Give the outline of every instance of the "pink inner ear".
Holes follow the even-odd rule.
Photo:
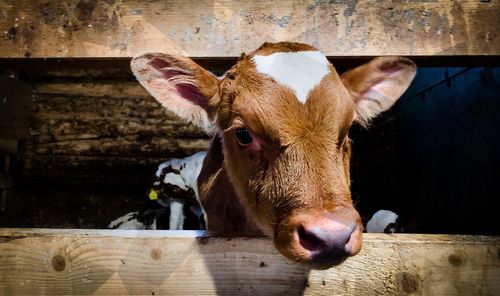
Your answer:
[[[391,63],[387,63],[382,65],[380,68],[381,71],[388,74],[392,74],[393,73],[401,70],[401,66],[399,62],[393,62]]]
[[[388,74],[391,74],[395,72],[403,70],[404,67],[407,66],[414,69],[415,65],[410,60],[404,59],[398,59],[393,61],[384,63],[380,67],[380,71],[382,71]]]
[[[207,101],[204,96],[200,93],[199,89],[194,85],[190,84],[179,84],[175,86],[177,90],[180,95],[181,96],[188,99],[193,103],[197,105],[198,105],[206,110],[208,106]]]
[[[181,68],[177,68],[163,59],[155,58],[157,59],[152,59],[149,63],[153,68],[161,73],[162,78],[169,82],[167,83],[173,84],[179,96],[180,96],[201,107],[205,109],[208,107],[206,99],[200,91],[196,85],[190,83],[184,82],[183,84],[182,79],[179,79],[179,82],[175,83],[175,77],[186,77],[186,80],[193,80],[189,73]]]

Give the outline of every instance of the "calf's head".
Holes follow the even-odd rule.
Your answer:
[[[247,215],[267,234],[273,237],[277,249],[289,259],[321,265],[326,265],[359,252],[362,240],[362,223],[351,201],[349,169],[350,143],[348,132],[354,122],[366,124],[370,119],[392,106],[407,88],[415,74],[415,66],[410,60],[399,57],[377,58],[339,76],[335,69],[319,51],[306,44],[281,42],[264,44],[257,50],[243,57],[219,79],[186,57],[155,53],[136,57],[132,62],[133,72],[144,87],[165,107],[184,119],[221,138],[225,163],[220,165],[226,170],[237,199],[247,211]],[[207,217],[209,230],[211,217]]]

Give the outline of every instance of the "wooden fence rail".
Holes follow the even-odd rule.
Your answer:
[[[311,270],[306,266],[288,261],[276,252],[268,238],[214,238],[205,236],[202,232],[92,230],[0,229],[0,294],[7,295],[45,294],[50,295],[68,294],[203,295],[347,295],[500,295],[500,237],[435,235],[385,234],[367,234],[362,252],[337,266],[326,270]]]
[[[500,25],[498,14],[500,10],[500,0],[482,1],[478,0],[394,1],[389,0],[369,1],[300,1],[296,0],[274,1],[269,0],[249,1],[214,0],[196,1],[173,0],[167,1],[109,0],[105,1],[83,0],[49,1],[45,0],[0,0],[0,57],[130,57],[145,51],[176,52],[196,57],[237,57],[241,52],[252,50],[265,41],[279,41],[283,40],[311,43],[329,56],[357,56],[402,55],[413,56],[496,55],[500,54]]]

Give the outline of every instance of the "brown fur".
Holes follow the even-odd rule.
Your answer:
[[[229,188],[233,184],[238,195],[245,199],[227,198],[226,203],[241,203],[250,209],[256,222],[269,234],[276,231],[268,226],[274,225],[297,209],[307,207],[320,207],[326,210],[341,206],[351,206],[348,174],[349,164],[344,156],[350,154],[347,133],[353,121],[354,103],[335,70],[331,68],[330,79],[325,79],[311,92],[309,100],[303,105],[295,99],[290,89],[280,85],[256,71],[251,59],[256,54],[269,54],[276,51],[294,51],[298,46],[284,43],[270,46],[265,45],[255,52],[245,57],[229,71],[234,79],[225,78],[221,81],[219,94],[220,106],[218,117],[219,128],[223,131],[225,159],[217,164],[223,164],[224,176],[232,176],[231,180],[224,180]],[[242,151],[234,139],[234,127],[243,124],[263,143],[265,148],[256,153]],[[199,177],[200,187],[211,186],[206,184],[204,175]],[[204,208],[210,207],[211,199],[208,203],[201,194]],[[232,219],[223,219],[228,224],[241,223]],[[203,171],[218,171],[205,164]],[[314,50],[309,46],[302,46],[302,50]],[[220,217],[221,212],[213,212]],[[251,182],[251,186],[242,183]],[[214,229],[208,221],[209,228]]]
[[[140,81],[164,106],[188,119],[191,111],[201,118],[199,106],[203,107],[206,118],[214,119],[216,133],[198,180],[201,202],[206,214],[208,230],[216,232],[249,231],[259,230],[272,237],[278,250],[289,258],[298,261],[311,261],[313,254],[303,247],[297,238],[297,226],[325,222],[334,232],[336,226],[343,232],[348,225],[355,227],[346,245],[349,255],[355,255],[361,248],[362,221],[352,205],[349,174],[350,144],[348,132],[354,121],[365,123],[372,117],[390,107],[408,86],[415,73],[415,67],[411,61],[401,58],[380,58],[340,76],[330,64],[330,72],[309,94],[307,101],[303,104],[299,102],[291,89],[278,83],[268,76],[257,72],[252,57],[256,55],[267,55],[277,52],[292,52],[316,49],[306,44],[282,42],[263,44],[260,48],[248,55],[243,54],[238,62],[220,80],[185,58],[167,56],[165,60],[179,60],[171,63],[190,84],[176,84],[175,77],[166,82],[160,77],[171,74],[157,70],[144,56],[132,60],[132,68]],[[239,144],[235,136],[237,128],[247,128],[253,137],[252,146],[244,147]],[[205,101],[201,105],[197,93],[191,89],[191,83],[197,84],[199,93],[205,95]],[[174,96],[163,95],[162,87],[175,90]],[[176,104],[179,94],[187,93],[182,103]],[[140,79],[148,79],[162,82],[155,84]],[[328,219],[332,219],[340,224],[328,224]]]

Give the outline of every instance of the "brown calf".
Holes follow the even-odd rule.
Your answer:
[[[393,105],[411,83],[417,69],[410,60],[399,57],[377,58],[340,76],[323,55],[314,48],[305,44],[281,42],[263,44],[258,50],[243,56],[223,77],[217,78],[188,58],[158,53],[146,54],[133,59],[131,65],[134,73],[142,85],[165,107],[179,116],[213,134],[213,140],[198,180],[201,202],[206,214],[208,230],[222,232],[259,230],[273,238],[276,248],[284,255],[293,260],[325,267],[358,253],[362,244],[362,223],[351,201],[349,169],[350,153],[349,129],[354,122],[365,124],[372,118]]]

